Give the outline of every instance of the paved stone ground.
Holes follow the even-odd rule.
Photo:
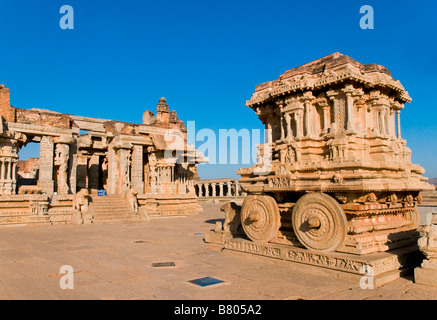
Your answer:
[[[409,278],[401,278],[379,288],[362,290],[357,281],[345,280],[336,272],[310,266],[276,260],[224,250],[215,245],[203,243],[203,233],[214,228],[215,222],[223,217],[218,204],[204,204],[204,213],[185,217],[154,218],[148,223],[121,223],[79,226],[70,225],[29,227],[5,227],[0,229],[0,299],[105,299],[214,300],[230,299],[235,300],[326,299],[437,299],[437,288],[416,284]],[[74,271],[74,290],[60,289],[60,282],[63,276],[60,272],[61,265],[70,265]],[[221,284],[202,288],[187,281],[207,276],[214,277],[226,282]],[[177,267],[152,268],[152,263],[173,261]]]

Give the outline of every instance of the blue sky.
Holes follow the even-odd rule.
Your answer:
[[[286,70],[335,52],[341,52],[363,63],[376,63],[388,67],[394,78],[399,79],[414,100],[401,112],[402,136],[412,150],[412,160],[425,168],[427,177],[437,177],[437,104],[435,96],[437,86],[437,2],[433,0],[423,1],[386,0],[312,1],[277,0],[263,1],[193,1],[144,1],[138,0],[116,1],[55,0],[2,1],[0,9],[1,47],[0,82],[11,89],[11,105],[21,108],[43,108],[66,113],[140,123],[143,111],[148,109],[154,111],[159,98],[165,96],[170,107],[176,110],[183,121],[196,121],[196,129],[209,128],[217,132],[221,129],[262,129],[262,125],[252,110],[244,106],[257,84],[275,79]],[[234,173],[241,165],[203,165],[199,167],[200,178],[239,177]],[[74,10],[74,30],[63,30],[58,26],[62,15],[58,12],[62,5],[71,5]],[[358,24],[362,16],[359,12],[361,5],[371,5],[374,10],[374,30],[362,30]]]

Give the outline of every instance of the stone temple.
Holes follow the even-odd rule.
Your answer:
[[[195,213],[202,209],[197,202],[193,183],[197,178],[197,163],[206,159],[186,142],[186,127],[174,111],[170,111],[165,98],[159,99],[156,114],[148,110],[143,113],[142,123],[137,124],[65,114],[39,109],[22,109],[11,106],[9,89],[0,85],[0,224],[47,223],[88,223],[101,220],[142,220],[148,215],[167,215]],[[40,143],[40,159],[30,159],[25,163],[19,160],[20,149],[30,143]],[[108,195],[99,197],[99,193]]]

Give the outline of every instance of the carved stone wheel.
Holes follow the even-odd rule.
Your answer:
[[[276,201],[272,197],[264,195],[249,195],[244,200],[241,211],[241,220],[244,231],[246,234],[252,241],[265,243],[274,239],[279,231],[280,225],[280,213]]]
[[[343,242],[347,234],[346,226],[347,220],[345,215],[342,209],[336,200],[328,195],[321,193],[310,193],[301,197],[296,203],[293,208],[292,215],[292,224],[294,232],[300,243],[309,249],[317,250],[327,252],[336,250]]]

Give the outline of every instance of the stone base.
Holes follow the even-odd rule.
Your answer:
[[[281,260],[315,266],[338,271],[343,274],[338,276],[345,279],[359,282],[365,276],[373,276],[373,285],[377,287],[392,281],[406,274],[419,265],[423,258],[423,254],[421,253],[416,245],[393,250],[386,252],[382,252],[365,255],[358,255],[336,252],[323,253],[311,251],[307,249],[287,245],[271,243],[256,243],[245,238],[231,237],[233,236],[213,231],[205,234],[205,242],[221,244],[226,249],[244,253],[248,253]]]
[[[414,273],[414,277],[415,283],[417,283],[432,286],[437,287],[437,261],[424,260],[421,266],[422,267],[415,268]]]

